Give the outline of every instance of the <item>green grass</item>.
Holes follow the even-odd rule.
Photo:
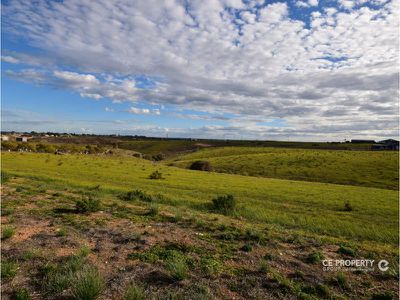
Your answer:
[[[76,274],[72,281],[72,294],[76,300],[92,300],[97,299],[105,288],[105,283],[104,279],[96,269],[92,268],[86,268]]]
[[[130,285],[125,292],[124,297],[123,295],[123,300],[145,300],[146,298],[145,292],[142,286],[138,285]]]
[[[15,233],[15,229],[13,227],[5,226],[4,228],[3,226],[2,232],[1,239],[4,240],[11,238],[14,234]]]
[[[398,167],[399,161],[398,152],[390,151],[343,151],[300,149],[249,147],[227,147],[223,148],[206,149],[179,157],[170,162],[177,166],[188,168],[193,162],[202,159],[210,162],[214,170],[218,172],[275,178],[311,181],[374,187],[397,190],[399,186],[398,177]]]
[[[249,221],[273,225],[296,230],[305,233],[338,238],[342,240],[350,240],[355,243],[371,243],[375,246],[393,250],[398,242],[398,192],[391,190],[300,181],[294,181],[194,171],[153,164],[142,159],[81,155],[49,156],[45,154],[23,153],[10,153],[2,154],[3,169],[10,174],[34,179],[43,183],[67,187],[86,188],[101,184],[102,192],[108,192],[116,195],[139,189],[152,196],[154,202],[206,212],[209,211],[209,204],[217,195],[233,194],[237,202],[237,216]],[[164,174],[165,179],[160,181],[148,179],[148,174],[157,169]],[[344,201],[350,201],[354,210],[343,212]],[[56,165],[60,160],[64,161],[61,166]]]
[[[6,261],[3,259],[2,258],[1,267],[1,279],[9,279],[15,276],[18,270],[18,265],[14,262],[10,261]]]

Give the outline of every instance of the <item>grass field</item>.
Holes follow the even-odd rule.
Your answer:
[[[204,209],[214,196],[230,193],[237,197],[242,208],[238,211],[241,216],[253,221],[259,221],[331,236],[351,238],[362,241],[373,241],[397,245],[397,218],[398,212],[397,201],[398,193],[394,191],[350,186],[259,178],[184,170],[155,164],[135,158],[128,159],[110,158],[99,156],[79,156],[69,155],[61,156],[33,154],[4,153],[3,158],[3,170],[17,175],[35,177],[50,180],[62,181],[66,184],[90,186],[100,184],[103,188],[118,191],[134,189],[143,189],[151,193],[160,193],[166,197],[169,204],[197,209]],[[155,170],[159,170],[164,176],[165,180],[149,180],[148,175]],[[342,212],[345,201],[351,202],[355,209],[351,212]]]
[[[170,161],[175,165],[186,168],[195,160],[206,160],[210,162],[216,172],[265,177],[331,183],[373,187],[397,190],[399,186],[398,169],[399,160],[398,152],[378,151],[343,151],[275,148],[247,147],[223,147],[225,148],[204,149],[197,152],[181,156]]]
[[[6,179],[2,188],[3,255],[7,258],[1,262],[8,277],[2,277],[3,289],[7,295],[33,290],[41,295],[73,295],[86,286],[75,278],[96,281],[100,299],[121,298],[124,293],[139,293],[143,297],[126,299],[337,299],[371,299],[373,295],[395,298],[397,294],[398,222],[398,191],[357,186],[266,178],[187,170],[132,157],[96,155],[63,155],[7,152],[2,154],[2,170]],[[324,257],[335,259],[369,258],[389,260],[392,268],[390,273],[369,272],[322,272],[320,260]],[[227,194],[233,195],[237,201],[236,208],[232,213],[227,214],[212,210],[212,198]],[[93,204],[93,213],[80,213],[89,204],[81,201],[77,211],[73,204],[84,195],[95,194],[102,209]],[[140,201],[126,192],[140,190],[143,196]],[[163,179],[148,179],[154,171],[161,172]],[[65,262],[74,264],[72,271],[63,269]],[[16,291],[21,282],[30,282],[28,286]],[[36,274],[29,281],[23,274]],[[132,278],[138,285],[129,288]],[[109,278],[106,288],[102,278]],[[235,155],[245,150],[238,148]],[[44,286],[37,282],[50,282]],[[199,159],[205,152],[198,152]],[[351,208],[346,210],[346,201]],[[14,249],[28,249],[21,252]]]

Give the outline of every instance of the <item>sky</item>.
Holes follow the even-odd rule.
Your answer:
[[[378,139],[397,138],[399,121],[399,1],[375,0],[303,0],[281,1],[247,0],[102,0],[92,1],[70,0],[2,0],[1,81],[1,123],[3,131],[70,132],[96,134],[112,134],[202,138],[311,141],[340,141],[353,138]]]

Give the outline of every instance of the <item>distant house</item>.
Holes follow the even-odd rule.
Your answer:
[[[1,137],[1,141],[9,141],[9,137],[5,135],[2,135]]]
[[[386,139],[388,140],[383,140],[381,141],[376,144],[372,145],[372,147],[371,149],[376,151],[379,150],[399,150],[399,141],[392,139]]]
[[[357,139],[353,139],[352,138],[351,143],[356,143],[371,144],[375,144],[375,141],[373,140],[367,140]]]
[[[19,142],[28,142],[29,139],[33,137],[26,135],[21,135],[23,136],[16,137],[16,141]]]

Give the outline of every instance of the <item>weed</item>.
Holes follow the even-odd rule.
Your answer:
[[[15,276],[17,272],[19,267],[18,266],[16,263],[9,261],[4,261],[4,258],[3,261],[1,263],[1,278],[4,279],[9,279]]]
[[[344,208],[343,210],[348,212],[353,211],[353,207],[349,201],[346,201],[344,204]]]
[[[348,286],[348,284],[347,279],[344,273],[340,272],[341,273],[338,273],[334,279],[334,280],[337,284],[339,286],[342,288],[347,288]]]
[[[262,261],[261,259],[260,266],[260,271],[263,273],[268,273],[270,271],[270,267],[268,262],[267,261],[263,259]]]
[[[233,196],[228,194],[228,195],[223,196],[219,196],[216,198],[212,199],[212,201],[213,209],[227,215],[232,213],[235,209],[236,205],[236,201],[234,197]]]
[[[14,234],[15,233],[15,229],[12,227],[11,227],[8,226],[3,228],[2,235],[1,239],[4,240],[11,238]]]
[[[11,300],[30,300],[31,298],[29,291],[25,288],[21,288],[13,292],[13,294],[11,296]]]
[[[56,229],[56,236],[59,237],[63,237],[67,235],[67,229],[65,227],[61,227],[61,228]]]
[[[218,275],[222,270],[222,263],[217,260],[213,258],[203,257],[202,257],[200,261],[200,265],[201,269],[207,276],[214,277]]]
[[[81,199],[76,201],[76,211],[80,213],[89,213],[99,211],[101,208],[101,201],[97,198],[92,197],[94,196],[85,196]]]
[[[105,288],[105,282],[103,278],[100,274],[97,269],[93,268],[87,268],[74,275],[74,277],[71,283],[72,294],[76,300],[93,300],[97,298],[102,292]]]
[[[143,287],[139,285],[132,285],[128,287],[124,294],[123,299],[124,300],[145,300],[146,298],[145,292]]]
[[[306,262],[313,264],[322,261],[324,258],[324,256],[322,252],[318,251],[316,252],[310,253],[306,259]]]
[[[149,179],[159,180],[160,179],[164,179],[164,176],[163,178],[162,173],[157,170],[153,172],[149,175]]]
[[[253,246],[251,244],[247,243],[245,244],[239,249],[245,252],[251,252],[253,250]]]
[[[188,267],[185,258],[180,256],[174,256],[166,260],[166,268],[171,278],[177,281],[180,281],[184,279],[188,276]]]

